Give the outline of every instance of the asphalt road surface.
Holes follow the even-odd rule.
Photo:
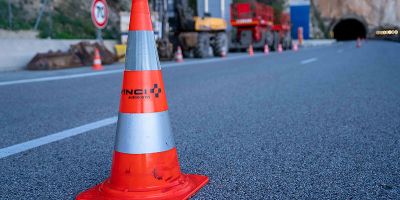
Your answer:
[[[171,120],[183,172],[204,174],[210,177],[210,183],[192,199],[400,199],[400,43],[368,41],[358,50],[354,42],[340,43],[325,47],[303,49],[299,52],[274,53],[268,56],[258,54],[251,58],[244,54],[232,54],[228,58],[196,61],[189,60],[182,64],[164,64],[163,74],[167,92]],[[120,66],[108,66],[104,72],[92,72],[87,68],[46,72],[12,72],[0,74],[0,199],[72,199],[80,192],[104,180],[109,174],[116,126],[115,117],[118,112],[122,70]]]

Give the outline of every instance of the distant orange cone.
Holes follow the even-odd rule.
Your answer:
[[[264,47],[264,53],[265,55],[269,55],[269,49],[268,44],[265,44]]]
[[[251,43],[248,50],[249,56],[254,56],[254,51],[253,46]]]
[[[361,48],[362,43],[361,45],[361,39],[359,38],[357,38],[356,45],[357,48]]]
[[[281,53],[283,52],[283,49],[282,44],[279,44],[278,47],[278,52]]]
[[[181,172],[176,148],[169,119],[167,100],[163,81],[161,68],[154,39],[154,34],[151,23],[148,0],[132,0],[132,8],[128,40],[128,50],[122,86],[116,136],[110,177],[103,182],[78,195],[76,200],[187,200],[208,183],[208,177],[201,175],[185,174]],[[96,163],[92,163],[94,168]]]
[[[224,51],[221,52],[221,57],[224,58],[226,57],[226,52]]]
[[[176,62],[183,62],[184,60],[183,59],[183,55],[182,50],[180,46],[178,46],[177,49],[175,56]]]
[[[92,69],[97,71],[102,70],[103,70],[102,62],[99,50],[96,48],[95,47],[95,51],[93,64]]]
[[[299,50],[298,45],[296,42],[292,42],[293,50],[294,52],[295,50],[295,52]]]

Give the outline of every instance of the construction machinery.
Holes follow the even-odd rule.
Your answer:
[[[291,49],[292,47],[290,15],[286,13],[283,13],[276,17],[274,14],[274,9],[270,6],[266,4],[253,1],[246,3],[235,3],[231,4],[231,23],[234,29],[232,35],[230,49],[243,50],[247,48],[252,44],[254,48],[261,49],[267,44],[271,50],[277,50],[280,43],[284,49]]]
[[[211,56],[218,56],[222,57],[227,55],[229,48],[229,39],[227,33],[227,22],[221,18],[214,18],[208,15],[202,17],[194,16],[194,11],[189,5],[189,0],[174,0],[173,7],[176,14],[174,17],[168,16],[168,1],[164,0],[153,0],[151,6],[153,26],[156,37],[157,48],[160,60],[173,60],[174,51],[176,51],[178,46],[180,46],[184,57],[205,58]],[[127,32],[127,25],[129,22],[130,13],[120,13],[121,20],[121,39],[122,45],[116,45],[117,55],[123,58],[126,50]]]
[[[197,58],[203,58],[208,57],[212,55],[222,57],[226,55],[228,51],[228,47],[229,43],[227,32],[227,24],[225,20],[221,18],[212,18],[209,14],[205,14],[205,16],[201,17],[193,15],[193,11],[188,4],[188,0],[175,0],[175,6],[177,13],[177,21],[175,29],[176,35],[178,35],[179,41],[183,51],[183,56],[188,57],[193,56]]]

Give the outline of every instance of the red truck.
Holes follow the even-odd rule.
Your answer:
[[[274,9],[270,6],[262,3],[254,2],[247,3],[235,3],[231,4],[231,23],[234,29],[230,46],[231,49],[242,50],[248,48],[251,43],[255,49],[262,49],[266,43],[271,50],[277,50],[279,44],[282,44],[283,49],[291,49],[292,45],[292,40],[290,35],[291,31],[290,19],[290,15],[286,13],[282,13],[279,17],[279,20],[274,18]]]

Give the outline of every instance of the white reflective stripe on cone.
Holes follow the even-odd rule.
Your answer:
[[[155,45],[155,40],[153,31],[129,31],[128,36],[128,43],[126,55],[126,70],[138,71],[147,70],[160,70],[161,66],[159,60],[157,49]]]
[[[102,64],[101,60],[96,60],[95,59],[94,64]]]
[[[175,147],[173,136],[170,125],[168,111],[163,112],[149,113],[131,114],[121,113],[119,114],[116,139],[115,150],[122,153],[133,154],[155,153],[159,152],[163,152],[171,149]]]

